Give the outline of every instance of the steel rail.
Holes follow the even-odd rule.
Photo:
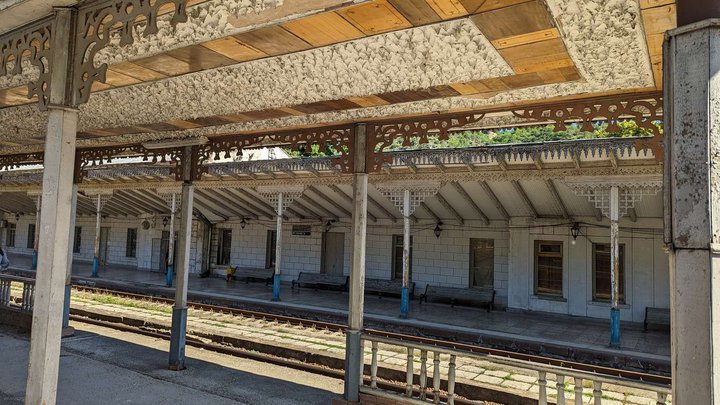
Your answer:
[[[582,363],[533,354],[522,353],[505,350],[418,336],[397,333],[375,329],[367,329],[363,332],[369,335],[455,350],[472,354],[485,354],[565,368],[623,378],[630,380],[648,382],[670,386],[672,378],[664,376],[591,364]],[[249,318],[260,319],[312,328],[343,332],[347,329],[346,325],[335,323],[231,307],[195,302],[188,302],[188,307],[208,311],[226,313]],[[151,301],[167,304],[173,304],[175,299],[126,292],[104,288],[76,285],[72,286],[77,289],[97,293],[103,293],[140,300]]]

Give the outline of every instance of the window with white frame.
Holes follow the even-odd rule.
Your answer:
[[[539,296],[563,297],[563,242],[557,241],[535,241],[535,294]]]
[[[594,243],[593,246],[593,301],[609,302],[611,298],[612,285],[611,280],[611,244]],[[619,302],[625,302],[625,275],[624,254],[625,248],[624,244],[619,244]]]

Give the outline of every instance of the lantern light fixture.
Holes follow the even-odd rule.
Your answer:
[[[241,218],[243,219],[241,220],[240,225],[241,229],[245,229],[246,226],[248,222],[247,221],[245,218]]]
[[[443,223],[440,221],[438,221],[435,228],[434,229],[434,233],[437,239],[438,238],[439,238],[443,229],[442,228]]]
[[[580,227],[579,222],[574,222],[571,228],[571,234],[573,238],[573,240],[571,242],[572,245],[575,245],[576,243],[577,238],[580,234]]]

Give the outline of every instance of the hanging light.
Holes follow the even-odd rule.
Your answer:
[[[573,238],[573,241],[572,239],[571,244],[575,245],[576,243],[577,238],[580,234],[580,229],[579,222],[574,222],[571,228],[571,234]]]
[[[169,220],[169,219],[166,215],[164,218],[163,216],[162,224],[163,222],[163,227],[167,227]]]
[[[247,222],[245,218],[243,218],[240,223],[240,225],[241,229],[245,229],[246,226],[248,222]]]
[[[434,229],[434,233],[437,239],[438,238],[439,238],[443,229],[442,228],[443,223],[440,221],[438,221],[435,228]]]
[[[16,222],[19,222],[20,216],[19,212],[18,214],[17,212],[15,216]]]
[[[330,231],[332,226],[333,220],[328,220],[325,225],[325,231],[326,233]]]

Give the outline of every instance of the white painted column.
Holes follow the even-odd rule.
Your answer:
[[[73,251],[75,231],[78,187],[76,183],[72,185],[71,218],[69,229],[68,256],[68,261],[65,282],[65,289],[63,309],[62,332],[62,336],[65,337],[74,335],[74,328],[69,326],[69,318],[71,299],[71,281],[72,273]]]
[[[55,9],[55,26],[51,46],[53,50],[50,62],[52,79],[49,91],[50,98],[44,160],[42,206],[39,232],[44,236],[39,240],[38,267],[41,271],[37,271],[25,401],[25,405],[55,405],[56,398],[60,353],[60,344],[65,282],[67,271],[69,247],[68,228],[71,223],[72,190],[78,110],[60,106],[67,105],[69,67],[71,58],[69,45],[72,37],[72,12],[69,8]]]
[[[362,381],[363,371],[363,358],[362,332],[364,325],[364,291],[366,252],[367,207],[368,199],[368,176],[365,172],[365,151],[366,147],[365,124],[358,124],[355,129],[355,165],[353,177],[352,244],[352,257],[348,289],[349,299],[348,328],[346,332],[346,368],[344,392],[346,401],[357,402],[359,398],[359,387]]]
[[[32,197],[35,203],[36,207],[35,230],[33,244],[33,250],[31,268],[33,270],[37,270],[37,260],[38,248],[40,229],[40,225],[41,209],[42,199],[41,195],[36,195]]]
[[[610,239],[611,251],[610,250],[611,266],[611,336],[610,343],[611,347],[620,348],[620,319],[619,296],[620,277],[619,270],[620,265],[619,258],[619,190],[617,186],[611,186],[609,192]]]
[[[405,318],[408,316],[409,310],[409,296],[410,274],[410,219],[411,211],[410,190],[406,188],[403,192],[403,242],[402,265],[402,281],[401,304],[401,312],[400,317]]]
[[[666,240],[670,247],[671,331],[673,403],[677,405],[720,404],[720,172],[718,168],[720,164],[720,21],[716,19],[698,22],[669,32],[664,55],[665,83],[665,198]],[[713,2],[685,0],[678,4],[688,8],[694,4],[710,14],[708,6]]]
[[[281,269],[282,247],[282,238],[283,212],[283,202],[284,196],[282,192],[277,192],[276,223],[276,238],[275,261],[275,269],[273,287],[273,296],[272,301],[280,301],[280,281]]]
[[[101,222],[102,200],[101,194],[96,195],[96,224],[95,228],[94,249],[94,254],[92,268],[92,277],[98,277],[99,266],[100,264],[100,244]]]
[[[190,180],[190,168],[191,148],[187,147],[185,155],[186,163],[184,178],[185,179],[182,189],[180,221],[178,244],[178,257],[176,269],[176,290],[175,303],[173,308],[169,360],[169,368],[173,370],[180,370],[185,369],[185,351],[187,316],[187,300],[190,259],[190,250],[192,242],[192,231],[194,188]]]
[[[175,215],[177,210],[176,205],[176,194],[172,192],[171,197],[171,208],[169,225],[168,252],[168,257],[166,265],[167,274],[166,281],[166,287],[172,287],[173,274],[174,270],[175,242]]]

